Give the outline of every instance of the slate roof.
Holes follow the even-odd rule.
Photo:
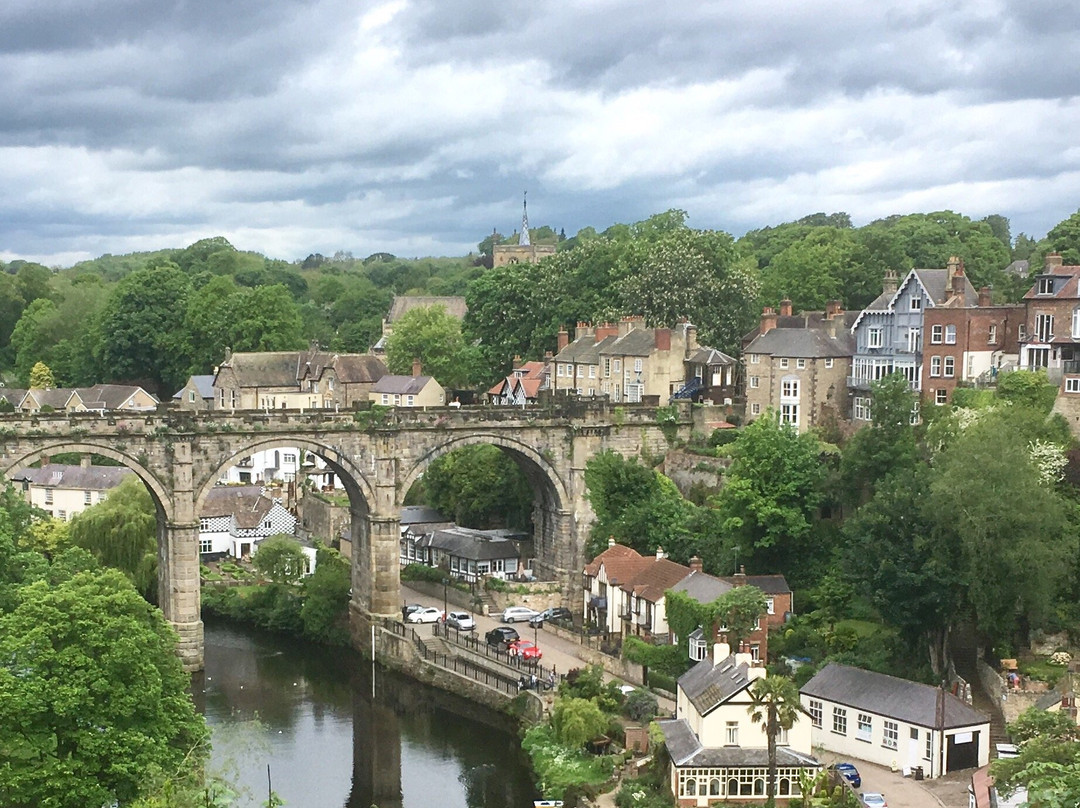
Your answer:
[[[695,350],[686,361],[691,363],[710,366],[717,365],[736,365],[736,359],[716,349],[702,346]]]
[[[363,354],[339,354],[334,356],[332,364],[336,377],[341,382],[347,384],[374,382],[387,374],[388,370],[382,360],[374,356]]]
[[[17,406],[22,400],[28,391],[26,389],[12,388],[0,388],[0,399],[6,400],[12,404]]]
[[[646,559],[634,550],[624,545],[614,544],[599,554],[584,567],[585,574],[594,577],[598,575],[601,566],[605,567],[609,583],[615,583],[619,580],[629,579],[639,567],[645,563]]]
[[[712,768],[723,767],[768,767],[768,747],[757,748],[729,747],[704,748],[685,719],[658,721],[660,728],[664,735],[667,749],[673,763],[678,767]],[[788,747],[778,746],[776,750],[778,767],[803,767],[814,768],[822,766],[815,758],[797,753]]]
[[[425,375],[419,376],[407,376],[387,374],[381,377],[372,387],[372,392],[383,394],[410,395],[418,395],[433,378]]]
[[[189,377],[188,384],[173,395],[173,399],[180,399],[188,385],[193,385],[201,398],[212,400],[215,398],[213,387],[214,376],[211,374],[207,375],[193,375]]]
[[[852,355],[855,344],[850,332],[845,328],[834,337],[823,331],[808,327],[796,328],[782,328],[778,326],[754,338],[746,348],[745,353],[799,358],[840,357],[848,357]]]
[[[931,729],[943,726],[948,729],[985,724],[990,719],[950,693],[945,694],[944,722],[938,718],[939,688],[849,666],[829,663],[801,688],[802,694]]]
[[[27,468],[20,471],[14,479],[24,480],[38,486],[62,489],[106,491],[116,487],[128,476],[135,473],[126,467],[68,465],[64,464],[46,464],[38,468]]]
[[[155,404],[159,403],[157,398],[140,387],[132,385],[98,384],[91,387],[75,389],[79,394],[88,408],[122,409],[130,398],[140,391],[145,392]]]
[[[398,320],[404,314],[414,308],[436,306],[443,306],[448,314],[458,319],[463,319],[468,310],[465,298],[460,296],[407,296],[395,296],[392,302],[391,307],[386,319],[392,323]]]
[[[1056,276],[1057,278],[1065,277],[1064,283],[1055,279],[1055,290],[1053,294],[1039,294],[1037,281],[1028,291],[1022,299],[1074,299],[1080,296],[1080,283],[1077,278],[1080,274],[1080,266],[1073,265],[1047,266],[1043,272],[1038,273],[1032,277]]]
[[[220,368],[231,367],[239,386],[244,387],[258,386],[266,388],[272,387],[295,388],[299,377],[301,352],[290,351],[288,352],[265,352],[235,353],[227,360],[221,364]]]
[[[766,594],[788,594],[792,591],[784,576],[779,574],[771,575],[751,575],[745,576],[745,583],[756,587],[760,589]],[[723,580],[733,583],[737,580],[733,577],[727,577]]]
[[[700,571],[692,570],[690,574],[671,587],[675,591],[684,592],[700,603],[710,603],[733,588],[732,584],[722,579]]]
[[[54,409],[59,410],[65,409],[72,397],[78,395],[76,390],[65,388],[59,388],[47,389],[33,388],[28,390],[24,399],[32,394],[40,407],[50,406]]]
[[[246,486],[214,486],[208,493],[199,517],[233,516],[239,528],[254,529],[261,524],[265,515],[277,504],[271,499],[263,495],[263,487],[259,485],[250,485]]]
[[[491,536],[481,531],[457,527],[433,531],[422,539],[419,546],[442,550],[453,556],[477,561],[496,559],[519,558],[520,554],[517,544],[509,539]]]
[[[748,673],[749,667],[745,662],[737,663],[734,653],[715,666],[711,657],[707,657],[699,662],[679,678],[678,684],[700,715],[704,716],[737,694],[750,686],[751,680]]]

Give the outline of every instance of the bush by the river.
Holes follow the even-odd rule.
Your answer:
[[[611,756],[595,756],[588,753],[582,748],[571,748],[558,741],[551,725],[537,725],[527,731],[522,742],[522,747],[530,756],[533,768],[539,780],[538,785],[545,799],[563,799],[567,789],[571,787],[601,786],[611,778],[615,763]]]

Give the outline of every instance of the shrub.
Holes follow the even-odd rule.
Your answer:
[[[623,713],[632,720],[641,723],[646,723],[654,719],[659,710],[657,698],[651,693],[642,689],[636,689],[628,694],[623,705]]]
[[[587,754],[583,749],[572,749],[558,742],[551,726],[540,724],[527,731],[522,742],[522,748],[529,754],[533,769],[539,779],[538,787],[546,799],[563,799],[569,790],[584,785],[599,785],[608,781],[614,768],[611,757],[598,757]]]
[[[442,569],[438,567],[432,567],[422,564],[413,563],[406,566],[401,570],[400,576],[402,581],[423,581],[437,583],[442,583],[447,577],[447,573]]]
[[[740,430],[727,428],[718,428],[713,431],[709,438],[709,446],[716,447],[727,445],[736,441],[740,434]]]
[[[673,677],[655,670],[650,669],[648,672],[648,682],[649,686],[671,693],[675,693],[677,688],[676,679]]]

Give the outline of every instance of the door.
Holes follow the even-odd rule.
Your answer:
[[[958,770],[977,767],[978,759],[979,731],[956,733],[947,737],[947,745],[946,754],[947,758],[946,773]]]
[[[919,738],[920,732],[918,728],[913,727],[909,729],[909,734],[907,758],[907,767],[912,770],[921,764]]]

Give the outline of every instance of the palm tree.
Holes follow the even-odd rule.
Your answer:
[[[777,761],[777,738],[782,730],[790,730],[804,710],[801,706],[799,692],[793,681],[783,676],[770,675],[755,681],[750,691],[752,702],[748,709],[753,723],[762,722],[767,736],[768,746],[768,771],[766,808],[773,808],[775,804]]]

